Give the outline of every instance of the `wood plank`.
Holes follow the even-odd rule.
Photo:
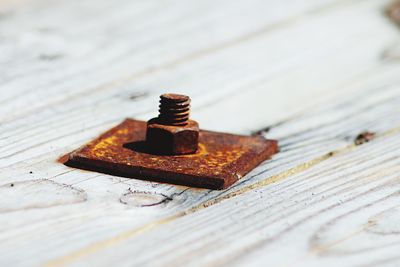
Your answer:
[[[340,117],[316,129],[314,125],[308,125],[309,130],[282,139],[284,149],[272,162],[268,162],[253,173],[248,180],[223,193],[210,192],[205,199],[201,195],[187,201],[188,194],[194,194],[188,191],[176,198],[180,203],[184,197],[184,205],[180,204],[178,210],[172,201],[166,207],[173,211],[172,215],[155,220],[138,228],[119,222],[119,228],[126,227],[125,231],[118,231],[118,235],[107,238],[51,262],[49,266],[58,266],[78,260],[94,262],[117,262],[122,265],[134,262],[141,265],[146,262],[157,263],[149,260],[162,257],[164,265],[166,259],[170,259],[172,264],[188,264],[189,258],[198,258],[197,252],[209,255],[212,261],[221,261],[226,255],[220,255],[215,246],[221,247],[214,237],[219,230],[236,226],[234,230],[220,233],[222,240],[229,239],[244,223],[243,235],[252,234],[253,239],[248,242],[256,242],[260,227],[255,228],[252,232],[246,229],[254,222],[259,227],[260,220],[242,215],[244,209],[250,209],[254,203],[245,205],[248,194],[255,196],[261,207],[255,213],[264,218],[268,218],[271,211],[277,219],[280,212],[272,212],[280,209],[285,210],[289,204],[293,204],[293,210],[301,214],[309,201],[317,203],[329,195],[329,206],[333,202],[341,202],[342,194],[345,196],[357,194],[357,187],[370,188],[389,178],[398,178],[396,164],[398,157],[398,133],[400,124],[398,116],[399,90],[395,88],[376,88],[375,94],[370,91],[363,98],[358,95],[350,95],[349,99],[358,99],[358,105],[352,106],[342,102],[337,103],[331,108],[319,113],[322,118],[338,113]],[[354,148],[352,132],[358,132],[366,128],[380,132],[382,141],[366,150],[363,146]],[[247,250],[241,244],[245,237],[241,235],[237,248],[228,247],[225,252],[230,254],[239,249]],[[285,217],[280,220],[276,219],[275,227],[286,227]],[[304,116],[304,121],[310,121],[317,109]],[[394,166],[393,171],[380,161],[386,162],[386,156],[388,162]],[[380,127],[376,122],[382,121],[382,117],[389,119]],[[132,250],[144,256],[130,257]],[[229,225],[222,225],[216,222],[224,221],[224,217]],[[395,183],[391,183],[392,190],[399,190]],[[387,139],[393,140],[382,146],[382,150],[378,149]],[[343,159],[348,153],[352,155],[351,160]],[[331,135],[325,134],[333,129],[338,130]],[[377,197],[386,197],[384,193],[376,193]],[[391,147],[387,155],[383,152],[387,147]],[[386,155],[379,158],[373,153]],[[319,192],[318,190],[327,191],[328,195]],[[275,201],[281,203],[282,207],[276,205]],[[363,263],[363,257],[356,258]],[[237,226],[233,221],[242,223]],[[285,124],[276,128],[285,128]],[[292,194],[297,197],[292,201]],[[359,116],[360,112],[364,113],[363,117]],[[185,206],[186,210],[178,211]],[[243,197],[246,201],[242,206]],[[391,170],[388,175],[385,170]],[[214,211],[208,211],[212,206]],[[237,219],[231,214],[237,214]],[[176,242],[176,247],[170,247]],[[156,244],[171,244],[166,246]],[[397,128],[390,127],[397,124]],[[224,240],[224,244],[231,243]],[[190,262],[195,266],[197,262]],[[369,173],[375,174],[372,178]],[[174,240],[173,244],[167,241]],[[179,250],[183,255],[177,254]],[[292,128],[288,122],[288,128]],[[343,133],[349,133],[348,137]],[[199,264],[205,263],[199,260]],[[361,172],[362,178],[358,177]]]
[[[88,247],[53,262],[48,266],[59,266],[78,260],[103,265],[114,263],[124,266],[129,264],[160,266],[193,266],[262,265],[266,262],[279,265],[300,263],[303,265],[319,263],[335,265],[339,262],[345,266],[362,265],[389,259],[393,263],[398,263],[397,253],[400,245],[396,220],[400,214],[398,209],[399,193],[399,133],[350,151],[343,151],[310,169],[302,173],[297,173],[275,183],[260,183],[244,193],[207,207],[201,206],[176,216],[154,222],[155,226],[134,231],[127,232]]]
[[[366,37],[365,43],[369,46],[364,50],[359,49],[359,39],[353,38],[354,46],[347,45],[345,50],[334,53],[337,44],[333,43],[331,48],[326,51],[326,65],[319,65],[316,60],[324,55],[312,53],[293,64],[293,56],[300,53],[298,47],[287,46],[288,51],[282,51],[281,57],[276,57],[273,62],[268,53],[262,59],[257,52],[250,58],[251,51],[258,51],[268,45],[275,49],[281,43],[284,36],[293,36],[292,43],[302,34],[315,31],[316,24],[324,29],[337,22],[336,15],[327,21],[326,16],[322,15],[286,31],[282,34],[271,36],[262,41],[258,40],[242,49],[235,49],[220,58],[216,57],[208,58],[201,62],[201,70],[197,69],[198,61],[191,66],[186,66],[160,76],[152,76],[139,83],[138,87],[164,88],[164,86],[172,88],[188,87],[189,89],[183,92],[193,95],[194,101],[201,108],[218,99],[234,90],[240,93],[243,88],[256,88],[255,93],[245,93],[254,98],[259,93],[271,93],[278,100],[268,103],[268,111],[257,116],[257,107],[266,103],[251,104],[251,101],[244,101],[244,110],[249,112],[241,115],[248,120],[254,116],[254,122],[248,121],[252,129],[274,123],[300,110],[303,105],[298,105],[299,97],[309,99],[311,87],[314,95],[318,92],[323,97],[331,91],[336,90],[346,81],[365,75],[379,63],[375,57],[397,36],[397,32],[390,28],[382,30],[382,18],[375,10],[382,4],[374,2],[362,5],[366,8],[365,20],[373,16],[371,24],[357,24],[355,28],[349,28],[349,32],[330,32],[326,35],[337,34],[334,39],[340,40],[349,36],[354,36],[355,32]],[[117,87],[122,93],[117,94],[113,92],[90,98],[84,98],[57,107],[56,112],[52,109],[47,109],[19,120],[3,125],[4,133],[2,156],[2,164],[7,164],[24,161],[33,156],[38,156],[44,152],[53,152],[54,148],[48,146],[52,140],[54,146],[67,139],[63,145],[65,149],[59,155],[89,140],[127,116],[133,116],[145,119],[154,115],[157,96],[152,94],[133,103],[129,99],[129,92],[126,87]],[[211,120],[209,112],[202,115],[194,106],[194,111],[203,128],[246,133],[249,129],[237,127],[236,122],[230,119],[238,99],[238,94],[233,101],[226,101],[227,112]],[[216,62],[226,62],[222,68],[233,67],[233,72],[223,72],[220,67],[217,78],[214,74],[205,84],[202,76],[194,80],[190,79],[183,87],[181,77],[187,72],[187,68],[193,69],[193,75],[208,70],[211,76]],[[335,12],[345,24],[349,24],[357,14],[364,14],[354,7],[351,13],[347,6]],[[259,64],[259,69],[265,69],[265,73],[249,80],[254,71],[245,69],[241,66]],[[233,65],[230,59],[239,53],[249,55]],[[303,84],[295,97],[287,98],[286,94],[292,94],[293,88],[300,87],[300,81]],[[372,22],[377,23],[374,34],[382,36],[371,40]],[[278,63],[290,66],[292,71],[276,69]],[[213,94],[200,94],[204,86],[216,92]],[[309,67],[310,83],[304,81],[304,73]],[[304,49],[315,43],[314,38],[303,44]],[[233,76],[243,77],[232,85],[231,81]],[[315,71],[319,71],[320,78],[314,79]],[[293,79],[293,86],[289,86],[287,81]],[[45,124],[49,124],[56,130],[48,129]],[[9,138],[13,135],[17,135],[17,141]],[[286,75],[275,76],[282,70]],[[341,79],[332,68],[338,69]],[[218,127],[218,120],[226,121]],[[320,38],[319,43],[325,40],[326,36]],[[26,118],[32,123],[26,125]],[[153,80],[161,80],[154,85]],[[342,17],[343,9],[347,15]],[[352,62],[359,64],[353,67]],[[44,138],[28,138],[34,136]],[[24,98],[22,102],[30,100]],[[295,101],[289,103],[290,98]],[[72,145],[70,140],[76,141]]]
[[[399,92],[398,87],[391,87],[383,88],[379,87],[365,94],[350,95],[349,99],[359,99],[358,104],[353,106],[340,102],[331,108],[324,106],[318,112],[323,123],[328,115],[334,117],[330,124],[316,128],[313,123],[307,125],[308,129],[282,138],[282,152],[272,162],[268,162],[256,170],[240,184],[232,188],[223,195],[218,192],[192,191],[186,191],[182,194],[171,196],[172,200],[163,205],[143,210],[134,205],[136,195],[123,190],[127,189],[119,183],[110,187],[110,183],[100,179],[94,179],[78,184],[79,188],[84,189],[89,196],[89,200],[81,205],[61,206],[56,209],[34,210],[24,210],[24,214],[31,222],[37,216],[41,217],[46,214],[47,219],[26,226],[22,223],[18,223],[19,227],[14,224],[2,234],[2,243],[9,248],[15,246],[22,247],[15,235],[23,239],[32,238],[31,243],[46,239],[46,245],[30,250],[32,254],[51,256],[51,252],[47,246],[55,246],[52,240],[54,236],[58,236],[57,240],[68,243],[59,247],[57,252],[69,250],[72,243],[80,246],[93,242],[85,239],[90,236],[94,225],[101,225],[103,230],[96,228],[96,236],[91,237],[98,241],[112,233],[119,233],[124,230],[135,233],[149,230],[159,225],[158,221],[150,221],[142,226],[146,219],[157,218],[163,222],[168,222],[170,217],[164,218],[169,213],[175,218],[176,212],[183,209],[179,214],[190,214],[194,211],[216,204],[225,199],[229,199],[246,192],[252,192],[261,184],[269,185],[266,188],[275,188],[271,183],[278,181],[282,178],[288,178],[295,174],[333,156],[332,150],[351,145],[354,135],[367,128],[382,134],[390,130],[393,125],[400,125],[398,115]],[[298,123],[298,119],[276,127],[277,134],[281,128],[283,133],[288,133],[286,128],[293,129]],[[302,125],[313,121],[311,116],[316,116],[316,110],[304,115]],[[125,180],[124,185],[129,184],[133,189],[138,188],[135,180]],[[117,202],[121,194],[129,204],[125,207]],[[118,235],[116,239],[123,241],[125,235]],[[331,136],[326,134],[333,129],[337,129]],[[29,234],[37,232],[44,233],[39,236]],[[364,112],[363,119],[359,117],[360,112]],[[20,217],[22,212],[13,215]],[[346,166],[353,166],[351,161]],[[157,186],[152,191],[157,193]],[[104,208],[108,210],[107,214],[104,213]],[[384,76],[384,80],[388,80],[388,76]],[[184,209],[190,208],[191,213]],[[386,117],[386,122],[380,119]],[[28,255],[27,260],[33,260]],[[151,197],[156,198],[156,193]],[[342,107],[348,107],[346,111]]]
[[[89,42],[88,32],[101,35],[111,29],[120,29],[111,35],[116,40],[131,42],[134,33],[149,39],[148,54],[157,47],[156,71],[142,64],[149,54],[127,56],[115,65],[98,68],[108,60],[114,61],[133,48],[128,45],[122,48],[101,37],[93,40],[92,45],[104,44],[109,58],[96,61],[100,46],[85,54],[54,60],[35,63],[33,54],[7,55],[2,62],[15,64],[6,78],[2,110],[4,115],[1,127],[1,155],[0,220],[3,226],[0,232],[0,265],[27,265],[47,263],[54,266],[69,264],[85,265],[89,262],[98,265],[118,264],[185,265],[261,264],[265,261],[278,264],[289,264],[298,259],[310,264],[337,264],[336,259],[346,259],[348,265],[367,264],[365,253],[348,232],[357,231],[367,218],[377,221],[354,235],[367,246],[372,244],[370,232],[388,230],[388,237],[381,239],[382,248],[368,258],[376,262],[396,262],[396,235],[391,234],[392,221],[399,213],[392,208],[398,199],[391,194],[398,190],[397,162],[399,115],[399,66],[380,59],[379,55],[398,38],[398,32],[382,16],[383,1],[296,2],[293,13],[286,13],[284,1],[265,4],[265,11],[244,1],[231,6],[221,0],[221,7],[209,16],[212,2],[201,2],[192,7],[179,1],[182,5],[164,18],[144,22],[145,15],[155,11],[163,13],[159,6],[149,1],[141,6],[138,2],[124,3],[131,8],[123,12],[104,1],[94,11],[89,0],[79,7],[83,14],[72,15],[76,7],[72,2],[57,26],[62,36],[80,37]],[[235,186],[224,192],[190,189],[72,170],[55,162],[58,156],[77,147],[128,115],[147,119],[156,111],[149,108],[157,101],[156,96],[165,85],[171,88],[188,87],[181,92],[192,94],[199,104],[193,109],[203,126],[212,129],[248,133],[272,125],[266,135],[280,140],[282,152],[255,170]],[[65,12],[64,7],[48,2],[35,1],[26,7],[16,11],[16,16],[7,25],[25,25],[28,21],[25,15],[42,8],[50,13],[36,23],[46,25]],[[156,34],[146,37],[142,34],[166,22],[167,28],[189,18],[195,18],[186,37],[185,25],[165,38],[180,37],[160,48]],[[191,40],[200,40],[208,33],[199,29],[208,23],[219,25],[215,38],[229,38],[216,40],[211,51],[201,41],[193,48]],[[379,138],[370,144],[353,148],[354,137],[364,130],[376,132]],[[227,35],[221,33],[230,28],[231,20],[244,9],[256,19],[247,21],[244,16],[233,24],[249,23]],[[272,5],[288,17],[272,22],[263,14]],[[0,32],[11,38],[25,38],[23,29],[11,33],[3,27]],[[147,28],[120,26],[127,22],[149,23]],[[359,253],[342,253],[336,258],[329,257],[350,248],[363,251]],[[182,40],[186,40],[177,54],[171,53]],[[226,6],[230,6],[225,18],[218,16]],[[90,24],[82,26],[78,21],[88,17]],[[32,106],[26,104],[43,97],[43,101]],[[19,204],[10,204],[10,195],[19,200]],[[109,12],[110,16],[97,22],[100,16]],[[67,66],[83,62],[76,70]],[[350,230],[342,228],[348,222],[353,224]],[[27,59],[31,60],[23,69],[21,62]],[[43,41],[44,45],[53,44],[51,38]],[[27,92],[32,87],[41,88],[34,92]],[[121,73],[132,73],[120,80]],[[182,15],[178,10],[193,11]]]

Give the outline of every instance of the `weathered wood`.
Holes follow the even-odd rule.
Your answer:
[[[399,32],[384,16],[383,11],[387,1],[298,1],[289,4],[285,1],[176,1],[162,4],[158,1],[126,1],[115,3],[89,0],[81,3],[32,0],[15,5],[2,3],[4,11],[0,25],[1,47],[6,53],[1,54],[0,157],[0,262],[2,266],[125,265],[149,265],[153,266],[256,265],[358,265],[399,264],[398,194],[399,188],[400,66],[393,50],[399,40]],[[167,88],[181,88],[179,92],[191,94],[194,105],[193,114],[204,128],[248,134],[268,127],[267,137],[280,139],[281,153],[260,166],[228,190],[221,192],[191,189],[116,177],[70,169],[56,162],[59,156],[78,147],[128,116],[146,119],[156,114],[157,95]],[[354,137],[366,130],[376,133],[376,138],[369,143],[355,147]]]

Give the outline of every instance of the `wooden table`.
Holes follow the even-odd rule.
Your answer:
[[[400,30],[385,15],[386,0],[268,0],[178,0],[114,1],[98,0],[66,1],[44,0],[1,0],[0,9],[0,266],[400,266]],[[281,152],[225,191],[202,190],[117,177],[69,168],[56,161],[60,156],[77,148],[128,117],[146,120],[156,115],[158,96],[166,91],[191,95],[193,105],[192,116],[205,129],[243,134],[258,132],[266,137],[279,139]],[[366,131],[372,133],[370,142],[355,142],[356,136]]]

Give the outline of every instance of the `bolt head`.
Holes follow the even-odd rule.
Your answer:
[[[164,155],[177,155],[192,154],[196,152],[198,148],[199,130],[199,126],[197,122],[189,119],[187,124],[183,126],[178,126],[164,125],[158,122],[158,117],[148,121],[147,127],[146,138],[146,146],[150,149],[152,153]]]

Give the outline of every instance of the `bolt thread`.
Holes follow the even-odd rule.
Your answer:
[[[160,123],[167,125],[176,126],[183,126],[187,124],[189,119],[190,111],[190,98],[184,95],[170,94],[163,94],[160,98],[159,114],[158,118],[159,118]]]

